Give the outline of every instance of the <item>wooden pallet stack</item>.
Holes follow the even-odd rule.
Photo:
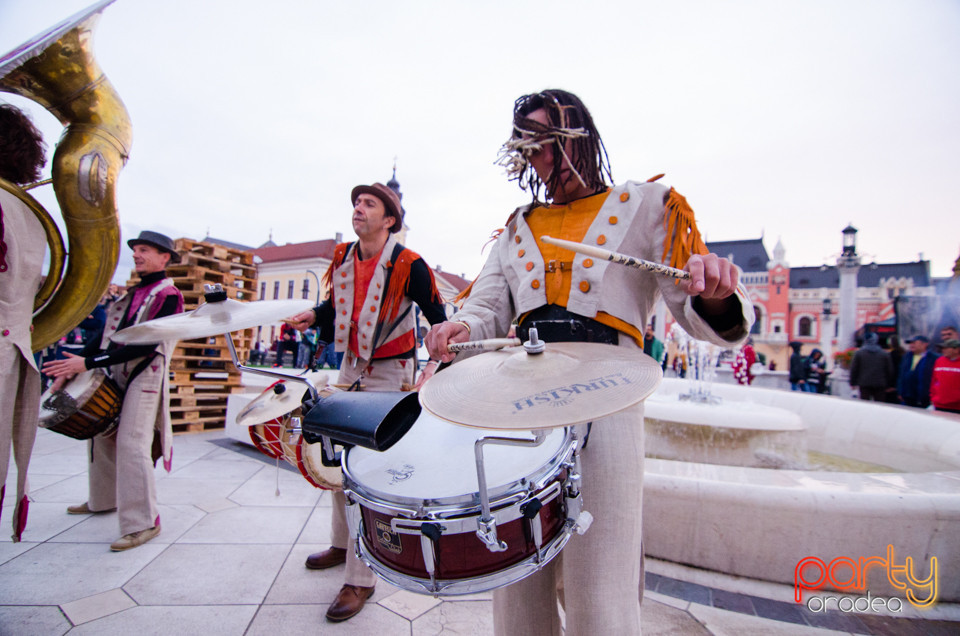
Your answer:
[[[233,365],[224,334],[214,337],[179,341],[170,362],[170,412],[174,433],[197,432],[225,427],[227,400],[229,395],[243,391],[240,373]],[[181,256],[181,262],[167,267],[167,273],[184,296],[184,312],[196,309],[203,301],[205,284],[220,283],[230,299],[245,301],[256,300],[257,272],[252,253],[215,244],[182,238],[175,241],[177,251]],[[246,360],[255,335],[255,328],[232,333],[239,360]]]

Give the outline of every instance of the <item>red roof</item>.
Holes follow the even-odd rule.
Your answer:
[[[264,263],[314,258],[320,258],[332,260],[336,243],[332,238],[323,240],[259,248],[252,250],[253,254],[260,257]]]
[[[472,281],[465,279],[458,275],[446,272],[434,270],[435,276],[439,276],[458,291],[463,291],[466,287],[470,285]]]

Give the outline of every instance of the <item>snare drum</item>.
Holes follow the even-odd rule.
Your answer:
[[[538,447],[484,444],[483,453],[490,508],[496,523],[497,539],[507,544],[503,551],[491,551],[478,535],[481,515],[474,442],[486,436],[532,439],[532,434],[524,432],[491,431],[455,426],[423,412],[411,430],[389,450],[381,453],[359,447],[349,448],[343,462],[344,488],[348,496],[348,517],[358,534],[357,555],[382,578],[395,585],[414,592],[447,595],[478,593],[509,585],[537,571],[558,554],[575,529],[580,510],[577,462],[577,439],[572,429],[553,429]]]
[[[49,389],[40,397],[39,426],[70,437],[83,440],[113,433],[118,425],[124,396],[118,385],[100,369],[91,369],[78,374],[65,385],[62,390],[54,393]]]

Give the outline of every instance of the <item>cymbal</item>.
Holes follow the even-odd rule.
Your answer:
[[[117,332],[110,338],[115,342],[123,344],[152,344],[166,341],[185,340],[215,336],[273,323],[314,307],[314,302],[302,299],[244,302],[228,299],[223,301],[207,302],[192,311],[156,319],[128,327]]]
[[[243,426],[250,426],[267,422],[276,418],[280,418],[292,412],[301,405],[304,394],[307,389],[306,385],[296,381],[280,380],[266,389],[239,412],[236,418],[236,424]],[[323,390],[327,385],[328,377],[326,373],[312,372],[303,376],[308,380],[319,390]],[[284,386],[283,390],[279,393],[275,390],[277,386]]]
[[[430,378],[420,390],[421,405],[431,414],[453,423],[471,427],[506,430],[531,430],[570,426],[593,421],[617,413],[641,402],[656,390],[662,377],[661,366],[640,350],[595,343],[566,342],[547,344],[542,354],[528,354],[523,347],[512,347],[482,354],[456,363]]]

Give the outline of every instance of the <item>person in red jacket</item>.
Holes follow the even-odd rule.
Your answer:
[[[943,411],[955,413],[960,413],[960,340],[950,339],[942,343],[943,355],[937,359],[933,369],[930,392],[932,404],[937,411]]]

